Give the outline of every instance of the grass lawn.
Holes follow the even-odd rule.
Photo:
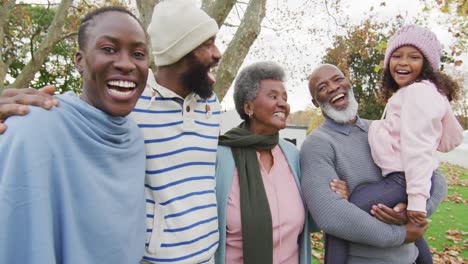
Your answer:
[[[439,207],[437,211],[430,218],[432,221],[427,232],[426,231],[425,237],[433,251],[434,263],[467,263],[468,257],[468,190],[468,169],[458,166],[454,166],[444,163],[439,167],[446,177],[449,187],[448,196]]]
[[[440,169],[447,179],[449,190],[447,198],[442,203],[436,212],[431,217],[431,222],[429,228],[425,234],[425,238],[429,244],[433,253],[434,264],[452,263],[450,264],[468,263],[468,173],[468,169],[458,166],[442,163]],[[312,263],[323,263],[323,246],[321,234],[312,234],[312,251],[314,256]]]

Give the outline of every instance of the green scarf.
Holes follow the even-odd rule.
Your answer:
[[[244,122],[232,129],[220,137],[218,144],[231,147],[239,178],[242,234],[243,242],[243,255],[244,263],[249,264],[256,264],[260,263],[271,264],[273,255],[272,220],[268,201],[264,187],[257,156],[256,149],[271,149],[278,144],[279,137],[278,133],[271,135],[261,135],[253,134],[249,129],[248,125]]]

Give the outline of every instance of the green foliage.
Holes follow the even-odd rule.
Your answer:
[[[308,122],[307,135],[308,135],[315,129],[319,127],[324,121],[324,117],[322,113],[320,108],[316,108],[311,111],[311,117],[309,123]]]
[[[463,64],[463,58],[462,54],[466,54],[468,43],[468,36],[467,32],[468,24],[468,1],[464,0],[448,0],[426,1],[420,0],[420,2],[424,7],[423,9],[426,14],[418,18],[418,22],[425,21],[421,24],[426,24],[432,18],[430,15],[434,10],[438,10],[441,15],[438,22],[445,24],[448,32],[454,39],[454,42],[448,47],[450,51],[448,55],[451,57],[443,62],[454,63],[455,66],[459,66]]]
[[[80,92],[81,90],[81,77],[75,70],[74,56],[77,49],[77,43],[75,39],[65,40],[57,44],[52,50],[46,61],[33,82],[32,87],[39,88],[49,84],[54,84],[59,92],[69,91]]]
[[[52,22],[56,11],[54,7],[39,5],[19,4],[15,6],[10,15],[8,23],[8,30],[5,35],[5,41],[4,50],[7,51],[2,59],[5,61],[11,61],[8,71],[8,77],[5,81],[5,85],[9,85],[21,72],[27,62],[32,58],[34,58],[36,50],[47,34],[47,29]],[[65,34],[73,36],[69,38],[64,37],[61,42],[54,46],[40,71],[36,75],[35,79],[31,82],[31,87],[38,88],[48,84],[52,84],[56,85],[58,91],[62,91],[73,90],[77,92],[80,90],[79,76],[74,69],[74,55],[76,51],[76,36],[73,32],[77,31],[77,16],[72,12],[68,18]]]
[[[312,106],[308,106],[304,111],[298,111],[290,114],[287,120],[287,123],[296,125],[301,126],[307,126],[307,134],[310,134],[311,131],[318,127],[323,123],[324,119],[324,118],[321,112],[320,108],[316,108]]]
[[[47,5],[17,4],[9,15],[7,28],[5,32],[4,44],[2,48],[4,52],[1,59],[9,65],[7,76],[4,82],[5,86],[10,85],[13,81],[21,72],[28,61],[33,58],[38,47],[47,34],[47,29],[52,22],[56,11],[55,7]],[[53,47],[42,67],[36,74],[34,80],[31,82],[30,87],[39,88],[49,84],[55,85],[59,93],[67,91],[81,92],[81,77],[75,69],[74,58],[78,47],[77,42],[77,33],[79,26],[80,20],[85,14],[98,7],[108,5],[126,6],[125,1],[113,0],[94,1],[92,5],[82,0],[76,2],[75,6],[69,10],[61,41]]]
[[[315,106],[314,108],[312,105],[310,105],[306,107],[306,109],[290,113],[287,119],[287,123],[292,124],[299,126],[305,126],[307,125],[309,121],[311,116],[311,112],[314,111]]]

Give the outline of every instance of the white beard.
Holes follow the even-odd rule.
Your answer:
[[[354,93],[352,89],[350,89],[347,96],[348,98],[348,106],[343,110],[337,110],[328,102],[320,103],[319,101],[318,103],[323,113],[331,119],[338,123],[347,123],[355,119],[357,115],[358,108],[358,104],[354,96]]]

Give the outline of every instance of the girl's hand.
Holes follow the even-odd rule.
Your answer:
[[[334,179],[330,184],[331,189],[336,193],[341,196],[346,200],[348,200],[349,196],[349,194],[347,186],[345,181]]]
[[[413,223],[414,224],[420,224],[426,222],[426,217],[427,217],[425,212],[413,211],[409,211],[408,209],[407,214],[409,222]]]

